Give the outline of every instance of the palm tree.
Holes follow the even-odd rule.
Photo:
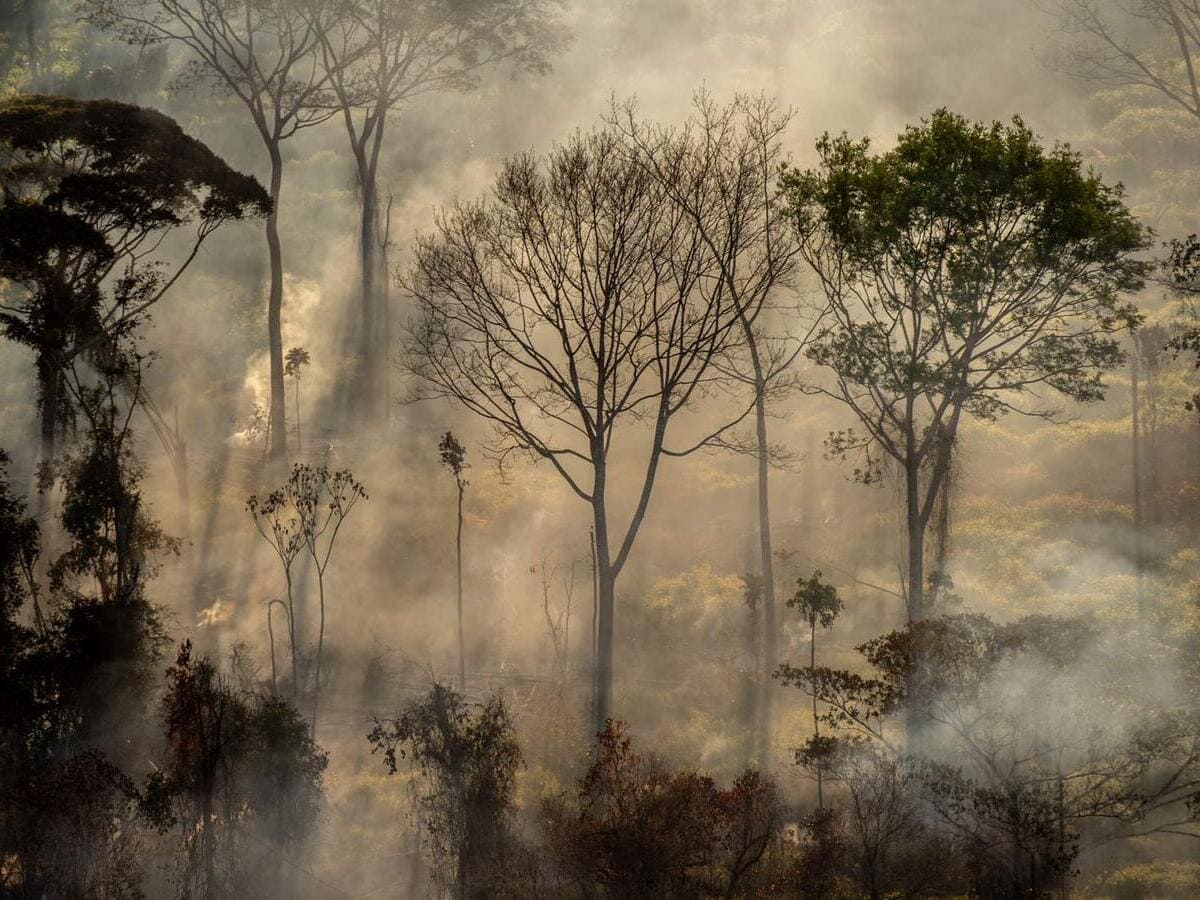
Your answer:
[[[301,437],[300,398],[299,398],[301,374],[301,368],[310,365],[310,356],[304,347],[293,347],[288,350],[285,357],[285,375],[294,379],[295,383],[296,426],[297,436],[297,456],[299,456],[302,448]]]

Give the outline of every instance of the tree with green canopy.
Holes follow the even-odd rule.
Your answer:
[[[52,461],[57,437],[73,420],[75,411],[64,382],[67,368],[112,339],[129,333],[180,278],[213,231],[227,221],[268,214],[272,204],[257,180],[233,170],[202,143],[186,134],[171,118],[152,110],[111,101],[85,101],[53,96],[21,96],[0,102],[0,324],[6,337],[32,349],[36,359],[43,463]],[[181,255],[168,263],[156,253],[167,236],[187,226],[194,230]]]
[[[787,602],[788,607],[796,609],[810,629],[810,668],[816,670],[816,635],[818,625],[828,631],[844,607],[835,586],[822,581],[822,573],[817,569],[809,579],[797,579],[797,590]],[[817,746],[821,743],[820,726],[816,694],[812,698],[813,736],[809,746]],[[819,759],[815,767],[817,782],[818,809],[823,809],[823,767]]]
[[[1123,362],[1118,332],[1137,323],[1137,310],[1121,296],[1141,288],[1151,264],[1141,256],[1152,236],[1126,206],[1121,185],[1108,185],[1064,145],[1046,148],[1022,120],[977,124],[943,109],[902,133],[894,150],[874,154],[868,141],[825,135],[816,143],[821,162],[814,169],[786,171],[782,179],[804,259],[812,266],[827,304],[826,319],[805,353],[831,376],[808,389],[841,402],[852,414],[857,426],[831,435],[828,447],[837,454],[864,453],[866,461],[855,473],[865,482],[879,478],[885,460],[898,467],[904,486],[907,547],[906,598],[909,622],[926,617],[925,535],[950,472],[952,454],[964,416],[990,421],[1010,412],[1053,419],[1059,411],[1044,401],[1047,391],[1083,404],[1104,397],[1103,374]]]

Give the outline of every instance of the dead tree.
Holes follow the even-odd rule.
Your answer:
[[[389,341],[387,300],[390,275],[387,260],[387,217],[380,204],[379,163],[389,125],[408,102],[431,93],[468,90],[477,84],[480,73],[505,61],[538,74],[548,70],[547,57],[563,43],[563,33],[557,24],[554,0],[489,0],[477,4],[446,0],[416,3],[409,0],[352,0],[341,5],[329,28],[320,30],[320,56],[338,114],[345,124],[359,190],[360,238],[362,397],[365,409],[377,413],[382,407]]]
[[[306,3],[299,0],[81,0],[81,12],[86,20],[138,47],[171,42],[185,48],[190,57],[177,86],[209,84],[237,99],[246,109],[266,151],[270,168],[269,190],[271,209],[265,220],[270,273],[267,317],[270,372],[270,458],[277,461],[286,457],[286,413],[282,333],[283,255],[278,225],[283,169],[283,144],[301,130],[325,122],[338,112],[328,92],[330,74],[317,54],[325,31],[343,11],[341,4]]]
[[[451,398],[495,427],[497,436],[488,451],[501,462],[515,453],[527,453],[552,465],[574,494],[590,506],[595,530],[598,589],[597,729],[612,715],[615,588],[643,522],[663,457],[680,456],[712,444],[711,430],[680,439],[682,414],[716,392],[714,363],[738,337],[742,311],[729,292],[714,258],[732,249],[723,239],[714,253],[690,216],[628,151],[624,139],[610,130],[578,135],[542,159],[523,154],[506,162],[491,198],[444,212],[433,235],[418,240],[415,269],[405,282],[419,312],[408,334],[406,365],[420,380],[419,395]],[[641,475],[634,479],[637,500],[623,527],[612,522],[609,504],[616,477],[609,458],[615,439],[638,434]],[[731,414],[716,434],[734,428],[753,410],[753,403]],[[719,172],[702,172],[698,179],[720,178]]]

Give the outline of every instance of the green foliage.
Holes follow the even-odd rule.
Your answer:
[[[62,97],[31,95],[0,101],[0,276],[16,286],[0,308],[0,326],[8,338],[31,347],[37,356],[43,419],[66,422],[72,418],[70,400],[61,381],[64,369],[78,354],[94,350],[101,340],[128,333],[148,307],[164,295],[208,235],[224,222],[268,213],[271,203],[258,182],[231,169],[202,143],[186,135],[172,119],[154,111],[112,101],[83,101]],[[190,223],[196,228],[193,252],[172,273],[146,258],[167,233]]]
[[[831,371],[837,384],[826,391],[851,406],[866,434],[845,434],[831,445],[835,453],[877,447],[895,459],[921,465],[946,440],[953,442],[959,411],[990,420],[1016,407],[1016,398],[1047,387],[1082,403],[1103,397],[1102,373],[1119,365],[1123,357],[1115,333],[1138,322],[1136,310],[1119,297],[1141,287],[1151,266],[1137,255],[1149,246],[1150,235],[1125,206],[1122,191],[1083,169],[1080,157],[1064,146],[1046,150],[1021,120],[982,125],[941,109],[901,135],[894,150],[873,155],[868,141],[826,135],[818,142],[819,168],[785,171],[782,181],[805,259],[817,270],[831,313],[806,352],[811,359]],[[916,448],[905,444],[908,432],[915,433]]]
[[[787,607],[798,610],[806,622],[814,629],[818,626],[829,629],[843,608],[843,604],[835,587],[823,581],[819,570],[807,579],[801,578],[797,579],[797,589],[793,596],[787,600]]]

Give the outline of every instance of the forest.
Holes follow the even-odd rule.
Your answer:
[[[0,899],[291,898],[820,898],[1195,898],[1200,886],[1200,0],[0,0]]]

